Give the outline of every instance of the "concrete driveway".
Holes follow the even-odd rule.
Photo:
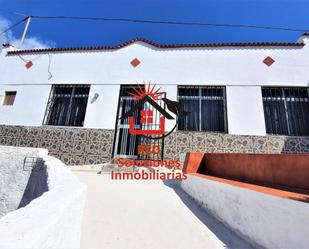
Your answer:
[[[85,183],[88,188],[82,228],[81,245],[81,249],[100,249],[104,248],[111,249],[143,249],[154,248],[167,249],[171,248],[198,249],[205,248],[209,249],[224,248],[252,248],[243,240],[202,210],[180,189],[175,184],[158,181],[119,181],[111,180],[109,175],[101,175],[94,172],[75,172],[81,181]]]

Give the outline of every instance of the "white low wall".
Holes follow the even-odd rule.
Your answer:
[[[293,248],[302,249],[309,248],[309,238],[308,234],[309,220],[309,204],[302,202],[291,200],[270,195],[227,184],[206,179],[196,176],[188,175],[188,179],[181,182],[182,189],[186,192],[210,213],[216,217],[233,230],[256,246],[272,249],[289,249]]]
[[[30,168],[24,168],[24,159],[27,157],[32,157],[34,158],[47,156],[48,153],[48,149],[29,148],[6,146],[0,146],[0,218],[9,212],[13,211],[26,204],[42,194],[47,190],[47,181],[46,183],[47,173],[45,169],[38,172],[32,172]]]
[[[80,182],[67,166],[57,159],[49,156],[44,156],[45,164],[47,168],[48,176],[48,186],[49,190],[39,197],[35,199],[26,206],[15,211],[10,212],[0,219],[0,248],[6,249],[11,248],[58,248],[80,248],[80,238],[82,218],[86,191],[85,185]]]

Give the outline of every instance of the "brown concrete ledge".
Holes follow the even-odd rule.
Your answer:
[[[206,179],[213,180],[256,191],[281,197],[305,202],[309,202],[309,154],[293,154],[289,155],[275,154],[252,154],[230,153],[212,153],[188,152],[184,164],[183,170],[185,173],[195,175]]]

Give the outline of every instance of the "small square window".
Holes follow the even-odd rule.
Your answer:
[[[6,91],[5,93],[4,100],[2,105],[11,105],[11,107],[14,103],[16,95],[17,92],[15,91]]]

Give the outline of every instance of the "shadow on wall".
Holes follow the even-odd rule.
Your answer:
[[[281,153],[284,154],[289,154],[298,153],[296,154],[302,153],[306,154],[309,153],[309,138],[308,136],[306,137],[285,137],[284,142]]]
[[[297,197],[288,197],[288,199],[289,199],[297,201],[302,201],[308,203],[309,203],[309,197],[307,196],[303,196],[305,197],[301,197],[303,198],[301,199]]]
[[[30,168],[31,172],[31,173],[22,197],[18,207],[19,208],[25,207],[27,205],[33,200],[41,196],[43,193],[48,191],[48,174],[46,165],[44,163],[43,159],[39,158],[39,159],[41,159],[36,161],[34,166]],[[29,170],[24,164],[23,170]]]
[[[234,232],[229,229],[222,223],[209,214],[203,209],[186,193],[179,187],[180,183],[172,180],[166,180],[162,182],[167,186],[173,189],[176,194],[178,195],[181,200],[194,215],[221,241],[226,245],[226,248],[234,248],[249,249],[253,249],[254,247],[240,237]]]

